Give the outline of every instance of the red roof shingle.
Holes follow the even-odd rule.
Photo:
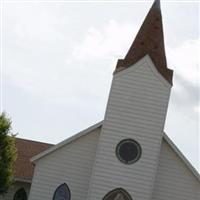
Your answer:
[[[161,11],[159,6],[160,2],[156,0],[151,8],[144,21],[138,33],[127,54],[124,59],[122,59],[118,60],[117,66],[115,72],[116,73],[129,67],[134,64],[146,55],[148,54],[154,62],[155,66],[162,76],[172,85],[172,81],[173,71],[167,68],[167,63],[165,53],[164,36],[163,31],[162,18]]]
[[[22,179],[31,180],[33,176],[34,168],[33,164],[30,161],[31,158],[36,155],[43,151],[52,146],[53,145],[45,143],[33,141],[19,138],[16,138],[15,145],[16,143],[17,154],[17,158],[15,162],[14,169],[14,177],[17,178]]]

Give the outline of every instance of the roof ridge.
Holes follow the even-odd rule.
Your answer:
[[[25,141],[37,143],[51,145],[55,145],[55,144],[43,142],[34,140],[32,140],[24,138],[15,137],[16,140],[24,140]]]

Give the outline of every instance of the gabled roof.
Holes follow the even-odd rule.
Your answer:
[[[33,174],[34,168],[33,164],[30,162],[30,158],[36,155],[52,146],[53,145],[45,143],[33,141],[19,138],[15,138],[15,143],[17,151],[17,158],[14,165],[14,176],[15,180],[27,182],[31,182]]]
[[[167,68],[167,64],[165,52],[164,37],[163,31],[162,18],[160,6],[160,0],[155,0],[140,29],[138,33],[129,50],[124,59],[119,59],[116,68],[115,73],[116,73],[129,67],[134,64],[146,55],[149,55],[153,61],[159,73],[172,85],[172,81],[173,71]]]
[[[166,134],[165,132],[164,134],[164,139],[169,145],[172,149],[185,164],[188,168],[199,181],[200,181],[200,174],[198,172],[192,165],[188,160],[177,147],[172,141]]]
[[[103,123],[103,121],[100,122],[84,130],[61,142],[54,146],[53,146],[45,151],[42,152],[37,155],[36,155],[31,158],[31,162],[34,162],[43,157],[60,148],[74,141],[82,136],[84,136],[91,132],[92,131],[96,129],[101,127]]]
[[[103,121],[100,122],[80,132],[69,138],[46,150],[31,158],[31,162],[35,162],[38,160],[64,146],[78,139],[83,136],[84,136],[88,134],[92,131],[96,129],[101,127],[103,125]],[[185,164],[188,168],[199,181],[200,181],[200,175],[187,159],[176,146],[164,132],[164,134],[163,139],[165,140],[178,156]]]

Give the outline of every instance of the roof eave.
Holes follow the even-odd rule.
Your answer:
[[[102,125],[103,121],[100,122],[95,124],[96,125],[91,126],[88,128],[74,135],[59,143],[54,146],[53,146],[42,152],[31,158],[30,161],[34,163],[38,160],[52,152],[68,144],[81,137],[94,130]]]
[[[23,182],[28,183],[32,183],[32,179],[30,178],[24,178],[18,177],[14,177],[14,181],[17,182]]]
[[[66,145],[83,136],[86,135],[93,130],[102,126],[103,125],[103,121],[100,121],[100,122],[84,130],[69,138],[63,141],[52,147],[51,147],[43,152],[31,158],[31,162],[35,163],[38,160],[52,152],[60,148],[65,145]],[[200,175],[198,172],[192,165],[188,160],[181,152],[168,136],[167,136],[165,132],[164,133],[163,138],[170,146],[179,157],[184,162],[187,167],[198,180],[199,182],[200,180]],[[30,179],[29,182],[31,182]],[[24,182],[26,182],[25,180]],[[16,178],[15,179],[16,181]]]
[[[200,180],[200,174],[198,172],[192,165],[189,161],[182,153],[172,141],[166,134],[165,132],[164,134],[164,138],[166,141],[174,151],[185,164],[187,167],[193,174],[198,180],[199,182]]]

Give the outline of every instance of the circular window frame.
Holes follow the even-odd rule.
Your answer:
[[[129,139],[124,139],[120,141],[117,145],[115,150],[116,156],[120,162],[122,162],[124,164],[128,165],[136,163],[141,157],[142,155],[142,150],[141,146],[138,142],[133,139],[127,138]],[[125,143],[127,142],[130,142],[134,144],[135,144],[136,148],[137,146],[138,153],[135,159],[131,160],[132,161],[127,161],[122,158],[119,151],[120,151],[120,146]]]

